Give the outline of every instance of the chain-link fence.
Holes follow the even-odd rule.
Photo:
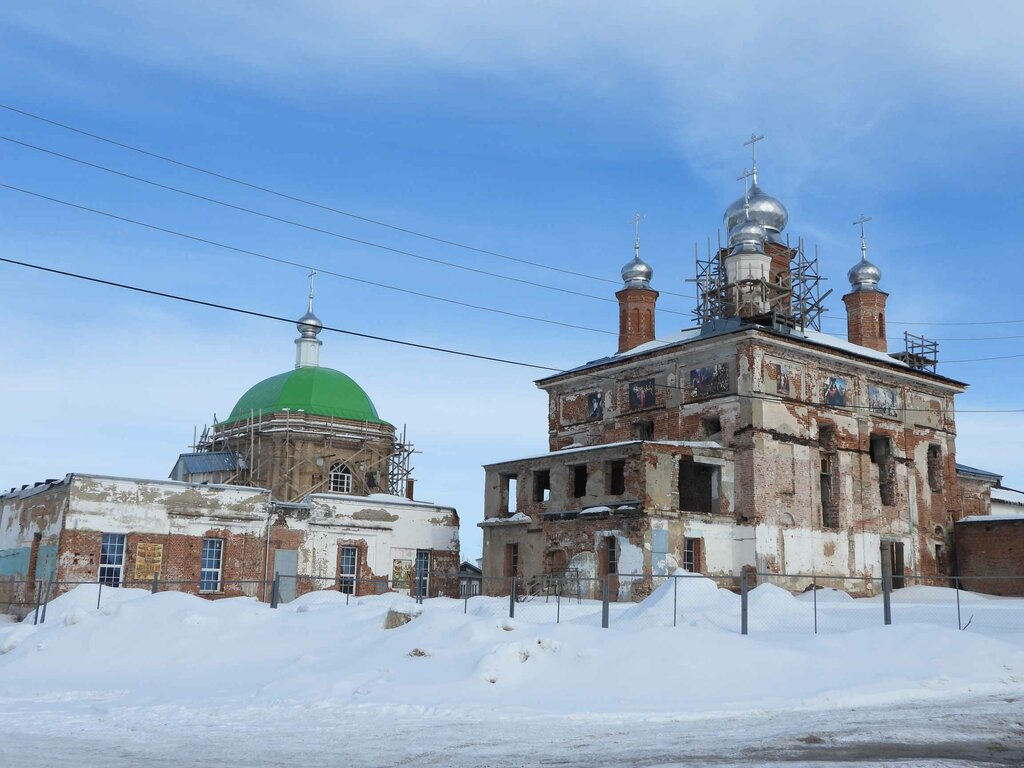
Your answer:
[[[78,602],[99,609],[128,597],[125,590],[144,590],[151,593],[184,592],[210,599],[249,596],[276,608],[298,600],[324,599],[344,604],[386,594],[397,594],[440,607],[459,609],[466,615],[540,625],[565,623],[601,627],[706,627],[753,635],[770,633],[825,634],[848,632],[882,625],[921,623],[989,633],[1024,633],[1024,577],[994,576],[950,577],[905,576],[889,578],[755,572],[749,569],[738,576],[709,576],[679,572],[672,575],[651,576],[616,574],[596,578],[570,572],[532,577],[454,578],[451,572],[421,572],[404,579],[276,575],[270,580],[162,580],[109,582],[0,580],[0,608],[36,623],[45,622],[48,604],[74,588],[84,588],[89,595],[78,592]]]

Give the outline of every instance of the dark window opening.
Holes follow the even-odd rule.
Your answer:
[[[838,481],[838,454],[835,443],[835,433],[833,427],[826,425],[819,425],[819,444],[820,474],[819,478],[820,488],[822,527],[834,529],[839,529],[839,502],[837,485]]]
[[[692,458],[684,457],[679,460],[678,481],[679,509],[683,511],[711,514],[714,510],[716,467],[697,463]]]
[[[709,438],[719,435],[722,431],[722,425],[720,417],[715,416],[713,417],[706,417],[701,420],[704,437]]]
[[[893,506],[896,501],[896,484],[895,459],[892,453],[892,443],[890,437],[877,435],[870,435],[870,460],[878,466],[879,488],[881,503],[885,506]]]
[[[893,589],[899,589],[905,586],[905,577],[904,546],[902,542],[895,542],[883,541],[881,545],[882,549],[882,564],[884,569],[887,568]]]
[[[654,420],[647,420],[645,421],[637,422],[633,424],[633,432],[634,438],[641,440],[652,440],[654,436]]]
[[[578,465],[573,468],[573,494],[575,498],[583,498],[587,493],[588,469],[586,465]]]
[[[693,573],[698,573],[701,569],[701,547],[702,541],[698,538],[684,538],[684,545],[682,566],[683,570]]]
[[[944,545],[940,544],[934,544],[934,552],[936,565],[940,571],[944,569],[943,554],[944,556]]]
[[[618,562],[617,543],[615,537],[609,536],[604,538],[605,546],[605,575],[615,575],[618,571]]]
[[[549,501],[551,488],[550,475],[550,470],[539,470],[534,472],[533,478],[534,484],[534,502],[545,502]]]
[[[941,445],[933,444],[928,445],[927,460],[927,467],[929,487],[934,492],[942,492],[943,466]]]
[[[505,576],[511,578],[520,576],[519,553],[519,543],[508,543],[505,549]]]
[[[608,493],[612,495],[617,495],[625,493],[625,460],[617,460],[609,463],[608,468]]]
[[[879,337],[884,338],[886,333],[885,317],[884,313],[878,313],[878,329]]]

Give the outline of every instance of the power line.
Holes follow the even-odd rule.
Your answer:
[[[14,113],[61,128],[65,130],[183,168],[294,202],[313,207],[367,223],[465,250],[560,273],[606,283],[617,284],[615,280],[516,257],[403,227],[340,209],[204,168],[91,132],[5,104],[0,103],[0,107]],[[669,295],[691,299],[695,297],[661,290],[662,295]]]
[[[493,272],[408,251],[346,235],[342,233],[314,226],[229,202],[142,177],[6,136],[0,135],[0,140],[127,179],[262,218],[365,246],[447,267],[543,289],[612,303],[616,301],[608,297],[591,294]],[[662,309],[659,312],[681,315],[689,314]]]
[[[293,324],[297,320],[267,313],[155,290],[58,269],[28,262],[0,257],[0,262],[87,282],[239,314]],[[469,358],[551,372],[556,375],[576,373],[592,378],[607,380],[617,384],[625,383],[624,379],[598,373],[591,373],[572,369],[566,370],[534,363],[467,352],[450,348],[412,342],[325,325],[324,330],[366,339]],[[1024,408],[1018,409],[957,409],[961,413],[1024,413]],[[770,396],[736,393],[735,396],[777,402],[779,400]],[[685,391],[684,386],[655,384],[654,387],[676,391]],[[936,412],[930,408],[896,408],[902,412]],[[838,407],[829,404],[804,401],[805,405],[833,408]],[[871,406],[847,405],[842,407],[848,409],[865,409]]]
[[[133,219],[109,212],[74,203],[15,186],[0,183],[0,187],[72,208],[201,243],[277,263],[300,268],[363,284],[463,307],[510,317],[614,336],[614,332],[495,308],[457,300],[356,277],[318,266],[273,256]]]

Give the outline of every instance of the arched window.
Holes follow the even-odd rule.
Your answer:
[[[878,322],[879,336],[884,337],[886,333],[885,321],[885,317],[884,313],[879,312],[878,315]]]
[[[351,470],[343,462],[332,465],[329,474],[329,491],[335,493],[343,493],[347,494],[352,492],[353,478]]]

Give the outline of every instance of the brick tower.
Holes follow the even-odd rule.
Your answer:
[[[653,269],[640,259],[638,231],[640,214],[634,220],[637,226],[637,233],[634,245],[634,258],[622,268],[621,274],[623,281],[623,288],[615,294],[619,304],[619,335],[618,352],[624,352],[655,339],[655,308],[659,293],[651,288],[650,283],[653,276]]]
[[[851,286],[851,292],[842,297],[847,309],[848,331],[848,340],[852,343],[871,348],[883,353],[887,351],[885,312],[888,295],[877,287],[881,277],[880,269],[868,260],[864,224],[871,219],[862,215],[856,223],[861,226],[861,260],[849,271],[848,276]]]

